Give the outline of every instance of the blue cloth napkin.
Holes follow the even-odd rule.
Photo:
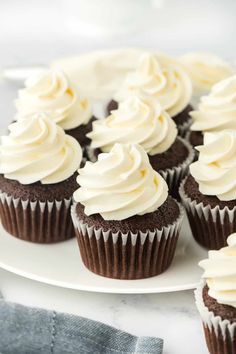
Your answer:
[[[77,316],[34,308],[30,308],[20,305],[6,302],[0,298],[0,354],[7,354],[76,354],[162,354],[163,344],[162,339],[147,337],[136,337],[101,323]]]

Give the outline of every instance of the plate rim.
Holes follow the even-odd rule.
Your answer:
[[[56,280],[50,280],[46,278],[26,272],[20,270],[10,266],[6,266],[5,264],[0,261],[0,268],[7,271],[11,273],[27,279],[35,281],[40,283],[58,287],[59,288],[74,290],[79,291],[99,293],[118,294],[150,294],[178,292],[182,291],[191,290],[195,289],[198,286],[199,282],[194,282],[179,286],[164,287],[152,288],[141,289],[137,287],[137,289],[133,288],[129,289],[128,287],[126,290],[124,288],[118,289],[114,289],[107,287],[105,288],[93,286],[91,287],[83,285],[77,285],[64,282],[60,282]],[[133,281],[135,282],[137,280],[127,280],[128,282]],[[102,277],[100,276],[96,274],[96,276]]]
[[[30,280],[60,288],[97,293],[122,294],[151,294],[176,292],[195,289],[198,285],[200,281],[200,276],[198,281],[190,281],[185,279],[181,284],[170,285],[152,284],[139,284],[135,285],[135,282],[144,281],[148,279],[156,278],[159,276],[152,277],[145,279],[130,280],[105,278],[106,282],[112,279],[113,283],[110,285],[106,283],[105,285],[101,284],[93,284],[92,280],[87,283],[82,281],[81,283],[72,281],[74,279],[66,281],[65,279],[59,280],[54,274],[54,277],[44,273],[40,273],[37,269],[33,271],[20,267],[19,263],[14,265],[11,261],[7,263],[7,259],[1,261],[1,251],[0,253],[0,268],[11,273]],[[179,247],[179,255],[178,253],[178,248],[175,256],[179,257],[183,256],[185,258],[188,253],[187,260],[192,256],[200,257],[200,249],[202,249],[193,238],[190,232],[190,230],[182,230],[180,237],[182,239],[178,241]],[[8,238],[14,242],[20,242],[24,243],[35,245],[19,239],[9,234],[0,222],[0,236]],[[80,258],[81,266],[86,271],[101,279],[105,279],[103,277],[88,270],[83,263],[78,249],[78,254]],[[124,282],[133,282],[132,286],[128,287],[125,287]],[[188,222],[184,221],[185,226],[189,227]],[[119,288],[119,282],[123,282]],[[53,243],[48,246],[53,247]],[[117,281],[117,285],[113,284]],[[7,244],[6,247],[11,246]],[[42,243],[40,246],[44,246]],[[185,215],[185,220],[187,220]],[[58,243],[54,245],[59,245]],[[174,264],[175,259],[173,261]]]

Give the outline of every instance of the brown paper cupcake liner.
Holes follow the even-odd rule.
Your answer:
[[[178,131],[178,135],[183,138],[185,138],[187,133],[188,133],[189,130],[191,125],[192,125],[192,119],[189,119],[189,120],[180,125],[177,126]]]
[[[204,206],[202,202],[200,203],[188,197],[184,190],[184,184],[187,177],[182,181],[179,189],[179,193],[183,204],[186,210],[193,236],[198,243],[204,247],[208,249],[215,250],[219,249],[227,245],[227,237],[232,233],[236,231],[236,205],[232,210],[225,206],[222,210],[218,205],[212,209],[210,205]]]
[[[43,202],[39,201],[22,200],[21,198],[14,198],[1,191],[0,192],[0,212],[1,222],[5,230],[12,235],[22,240],[38,243],[52,243],[66,240],[72,238],[75,234],[70,213],[70,207],[72,203],[72,198],[59,201],[47,201]]]
[[[190,141],[190,137],[191,131],[190,130],[186,133],[185,137],[185,140],[192,146],[191,142]]]
[[[179,137],[178,137],[188,150],[188,157],[179,165],[175,167],[164,170],[162,170],[158,171],[166,181],[168,185],[170,193],[173,197],[178,198],[179,196],[179,186],[182,180],[182,179],[186,177],[189,171],[189,165],[193,162],[194,158],[194,151],[191,145],[186,140]]]
[[[184,210],[180,205],[180,215],[173,224],[167,226],[160,230],[157,229],[153,231],[139,232],[135,233],[129,232],[125,234],[120,232],[115,233],[110,230],[105,231],[101,228],[97,229],[93,226],[89,226],[77,217],[76,210],[76,204],[73,204],[71,212],[76,234],[82,259],[86,267],[91,271],[101,276],[118,279],[140,279],[155,276],[165,271],[170,265],[173,259],[182,222]]]
[[[224,320],[219,316],[215,316],[213,312],[209,311],[209,310],[205,305],[203,299],[203,289],[205,285],[204,280],[195,291],[196,304],[202,319],[203,327],[206,341],[208,349],[211,354],[236,354],[236,323],[232,323],[228,320]]]

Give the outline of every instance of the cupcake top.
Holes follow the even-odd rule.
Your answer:
[[[65,180],[74,174],[80,165],[82,155],[82,151],[78,142],[70,136],[66,135],[62,128],[44,114],[37,114],[23,118],[9,126],[10,135],[1,137],[0,152],[0,171],[6,178],[15,180],[23,184],[31,184],[39,181],[43,184],[51,184],[58,183]]]
[[[219,304],[229,305],[236,308],[236,233],[229,235],[227,242],[228,246],[216,251],[209,251],[208,255],[208,259],[201,261],[199,264],[204,270],[203,278],[205,279],[207,284],[209,288],[209,294],[212,298],[216,299]]]
[[[128,74],[124,84],[114,97],[119,102],[125,99],[129,95],[135,92],[140,92],[158,99],[161,105],[170,115],[172,117],[183,111],[190,101],[192,93],[192,85],[189,77],[177,62],[174,61],[165,56],[160,56],[159,62],[154,54],[145,54],[141,56],[138,67],[135,72]]]
[[[77,181],[80,187],[74,192],[74,199],[85,207],[84,211],[86,215],[99,214],[106,220],[123,220],[135,215],[142,215],[156,211],[165,201],[168,196],[168,188],[165,181],[151,166],[147,155],[141,146],[134,144],[115,144],[110,153],[101,153],[98,157],[98,161],[94,163],[87,161],[84,167],[78,170],[79,175]]]
[[[222,80],[230,76],[235,72],[230,64],[224,61],[218,57],[212,54],[206,53],[189,53],[179,58],[180,62],[181,62],[188,73],[192,81],[193,85],[194,92],[197,94],[205,93],[210,90],[213,85]]]
[[[91,107],[88,100],[79,96],[75,88],[62,71],[48,70],[39,74],[31,76],[30,78],[26,80],[24,89],[19,90],[18,98],[16,101],[16,107],[19,114],[17,115],[16,119],[20,119],[20,117],[30,114],[41,112],[45,112],[58,124],[65,130],[69,130],[77,127],[83,124],[87,124],[92,115],[91,111]]]
[[[105,119],[95,121],[93,124],[93,130],[87,135],[92,141],[91,146],[94,148],[99,148],[104,152],[109,152],[115,143],[135,143],[142,145],[145,151],[151,155],[159,154],[167,150],[172,145],[176,138],[177,134],[177,129],[175,124],[167,112],[163,111],[158,101],[151,99],[145,99],[141,98],[136,95],[132,95],[122,103],[120,103],[118,109],[111,112],[111,115]]]
[[[196,148],[199,152],[199,156],[198,160],[190,165],[190,172],[199,185],[199,190],[203,195],[217,196],[218,200],[225,201],[236,200],[236,131],[230,130],[226,130],[218,133],[205,133],[204,138],[204,145]]]
[[[217,131],[225,129],[236,129],[236,74],[218,83],[212,87],[211,91],[208,96],[204,96],[202,97],[197,111],[193,111],[189,114],[193,117],[193,123],[190,130],[197,131]]]

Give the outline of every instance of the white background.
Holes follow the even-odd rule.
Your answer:
[[[151,47],[174,54],[179,54],[189,50],[208,50],[234,59],[236,24],[235,20],[236,4],[235,0],[187,0],[89,0],[0,0],[0,35],[1,53],[0,62],[4,64],[27,63],[49,60],[62,55],[75,54],[79,52],[97,48],[126,46],[126,45]],[[82,36],[86,32],[87,36]],[[150,6],[154,3],[155,7]]]

